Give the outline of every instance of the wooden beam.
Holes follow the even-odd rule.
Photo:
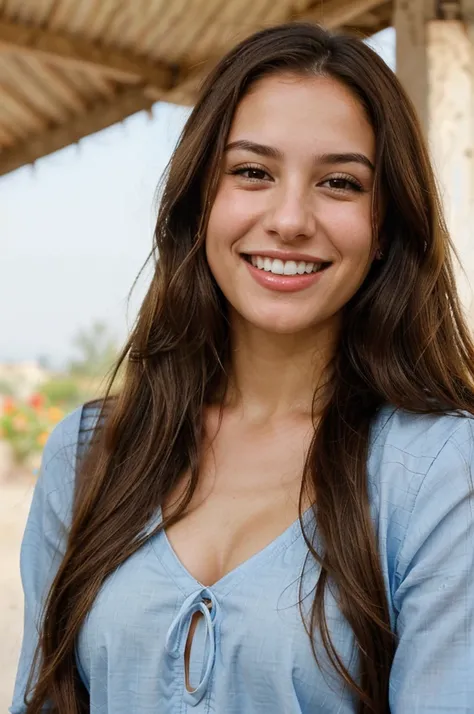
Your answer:
[[[16,137],[12,134],[10,128],[7,129],[0,121],[0,144],[3,146],[7,146],[14,145],[18,141]]]
[[[318,2],[314,9],[300,14],[293,18],[301,21],[318,23],[330,29],[336,28],[345,25],[351,25],[358,17],[379,7],[385,4],[388,0],[323,0],[322,2]]]
[[[37,107],[32,104],[30,100],[15,87],[11,86],[0,80],[0,95],[2,102],[12,103],[18,107],[21,115],[25,118],[25,123],[31,127],[36,131],[43,131],[47,126],[47,121]]]
[[[392,7],[390,3],[374,11],[357,17],[351,24],[342,26],[340,29],[345,33],[354,35],[358,37],[369,38],[380,31],[392,26],[393,22],[392,11]]]
[[[63,65],[69,63],[81,68],[94,69],[102,74],[120,82],[138,81],[156,89],[160,92],[171,87],[173,83],[174,72],[172,68],[162,63],[153,63],[129,53],[108,49],[91,42],[84,41],[75,37],[13,22],[0,17],[0,49],[21,54],[32,54],[40,58]]]
[[[67,77],[56,67],[42,61],[31,55],[22,58],[22,62],[26,67],[34,82],[40,86],[42,92],[54,105],[65,108],[67,116],[72,111],[78,114],[83,114],[87,112],[88,106],[87,102],[80,92],[72,85],[67,81]]]
[[[351,27],[361,27],[369,29],[374,28],[374,33],[378,31],[379,27],[384,23],[391,20],[391,8],[387,4],[385,13],[372,11],[363,14],[351,22]],[[382,21],[382,17],[384,17],[383,23]]]
[[[114,98],[113,103],[101,102],[94,106],[89,113],[75,118],[66,125],[53,128],[37,136],[29,138],[19,146],[0,152],[0,176],[5,174],[77,142],[81,139],[113,125],[142,110],[150,110],[154,101],[141,87],[127,90]]]

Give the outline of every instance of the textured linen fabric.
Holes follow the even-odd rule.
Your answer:
[[[210,587],[203,587],[180,563],[163,531],[152,538],[106,580],[77,640],[76,656],[81,677],[90,694],[91,714],[347,714],[356,712],[356,703],[330,667],[318,636],[314,639],[320,662],[316,665],[297,602],[307,614],[319,569],[309,558],[298,520],[265,548]],[[399,638],[390,682],[390,709],[393,714],[474,714],[474,512],[471,475],[474,453],[474,422],[469,416],[422,416],[384,407],[373,423],[368,464],[371,510],[378,541],[393,630]],[[25,630],[11,714],[23,714],[25,686],[36,643],[42,603],[63,554],[70,521],[79,426],[82,418],[94,418],[77,410],[57,427],[46,446],[22,546],[21,568],[25,597]],[[329,592],[326,605],[330,630],[339,655],[355,675],[357,670],[352,633]],[[191,618],[194,612],[202,612],[189,657],[192,692],[186,689],[184,674],[184,650]],[[317,518],[311,509],[303,517],[310,534]],[[305,564],[301,594],[298,587]]]

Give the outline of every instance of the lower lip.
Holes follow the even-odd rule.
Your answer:
[[[326,269],[316,272],[294,276],[278,275],[265,271],[254,266],[243,258],[250,273],[257,283],[266,288],[274,291],[283,292],[296,292],[304,290],[315,284],[319,280]]]

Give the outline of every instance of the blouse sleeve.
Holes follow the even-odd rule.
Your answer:
[[[400,548],[393,595],[398,643],[390,680],[390,712],[394,714],[474,714],[474,507],[472,469],[474,454],[473,421],[462,417],[462,423],[441,449],[424,478],[416,498],[404,540]]]
[[[38,635],[44,602],[65,551],[65,544],[71,516],[73,497],[76,450],[81,412],[79,408],[60,423],[52,433],[44,449],[40,474],[35,488],[21,548],[20,565],[24,597],[24,633],[12,704],[10,710],[10,714],[24,714],[26,707],[24,701],[27,683],[38,641]],[[47,705],[43,711],[49,711]]]

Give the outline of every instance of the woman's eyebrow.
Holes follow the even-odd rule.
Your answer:
[[[375,172],[375,167],[368,157],[364,154],[355,152],[346,152],[344,153],[327,153],[315,156],[315,163],[324,164],[337,164],[358,163],[363,165]],[[225,148],[225,152],[238,149],[250,152],[267,158],[278,159],[283,159],[283,153],[277,148],[247,140],[242,139],[228,143]]]
[[[350,153],[328,153],[317,156],[316,159],[318,163],[327,164],[335,164],[358,163],[368,167],[371,171],[375,172],[375,166],[365,154],[349,152]]]
[[[279,150],[273,147],[253,142],[245,139],[237,140],[226,145],[224,151],[227,152],[238,149],[248,151],[268,158],[279,159],[283,159],[283,153]]]

